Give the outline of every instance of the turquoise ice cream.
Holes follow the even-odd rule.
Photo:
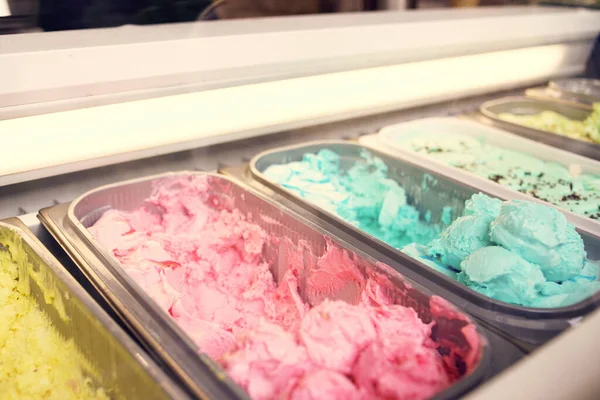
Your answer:
[[[600,283],[598,279],[598,265],[586,260],[584,270],[565,281],[558,283],[546,280],[539,266],[528,262],[518,255],[499,246],[490,246],[477,250],[465,259],[461,266],[462,270],[457,276],[458,281],[487,296],[506,302],[525,306],[543,308],[554,308],[566,306],[576,303],[592,295],[600,289]]]
[[[272,181],[298,194],[310,203],[323,208],[439,272],[489,297],[509,303],[531,307],[554,308],[575,304],[600,290],[599,265],[587,260],[582,239],[574,228],[558,210],[540,204],[524,201],[503,202],[482,194],[476,194],[466,202],[463,214],[450,223],[453,211],[447,206],[443,211],[441,224],[431,224],[429,212],[420,213],[414,206],[408,204],[405,190],[387,175],[388,168],[383,161],[365,152],[361,160],[346,170],[340,166],[340,157],[331,150],[322,150],[317,154],[306,154],[301,161],[271,166],[264,171],[264,175]]]
[[[540,268],[526,261],[518,255],[498,246],[489,246],[478,249],[471,254],[460,264],[461,271],[457,276],[458,281],[487,296],[513,304],[530,305],[538,298],[541,288],[545,282],[545,278],[541,272]]]
[[[568,305],[576,303],[596,293],[599,289],[598,278],[599,280],[599,266],[597,261],[593,262],[586,260],[583,268],[580,274],[560,283],[552,282],[546,282],[541,289],[542,296],[538,297],[534,302],[534,306],[539,307],[557,307],[557,304],[562,305]]]
[[[455,221],[451,226],[442,233],[440,238],[431,242],[428,247],[428,254],[436,257],[443,264],[459,270],[461,264],[464,259],[476,250],[490,245],[489,232],[489,222],[479,216],[462,216]]]
[[[340,167],[340,156],[329,150],[322,150],[317,154],[306,154],[301,161],[282,165],[272,165],[263,172],[269,179],[294,192],[310,202],[340,216],[341,218],[394,247],[399,249],[410,243],[426,244],[440,235],[441,226],[429,224],[427,215],[421,215],[416,208],[408,204],[405,191],[398,183],[387,177],[387,167],[382,160],[367,153],[363,153],[363,161],[357,163],[344,173]]]
[[[492,241],[517,254],[527,261],[539,265],[543,274],[549,281],[560,282],[567,280],[581,272],[586,255],[583,241],[573,226],[569,224],[563,214],[557,210],[540,204],[521,201],[512,201],[504,204],[499,215],[490,225],[489,236]]]
[[[445,265],[440,262],[436,261],[436,259],[428,254],[428,251],[426,246],[415,244],[417,243],[413,243],[408,245],[401,249],[402,252],[411,257],[416,259],[420,262],[437,271],[455,280],[457,279],[458,274],[457,270]]]
[[[433,240],[421,256],[420,260],[433,261],[454,268],[457,273],[456,280],[489,297],[509,303],[532,307],[561,307],[576,303],[588,297],[600,289],[598,278],[598,265],[587,260],[582,238],[559,210],[536,203],[516,200],[504,202],[477,193],[467,204],[474,205],[490,204],[486,212],[480,207],[466,207],[465,212],[470,214],[459,218],[443,231],[439,239]]]
[[[443,264],[451,267],[456,270],[460,270],[460,265],[464,259],[476,250],[490,245],[489,225],[497,216],[500,212],[500,208],[502,204],[500,200],[491,198],[481,194],[477,194],[465,203],[464,215],[458,218],[446,229],[442,233],[440,238],[432,241],[428,247],[428,254],[434,256]]]
[[[465,202],[465,206],[463,214],[466,216],[473,215],[481,216],[491,221],[495,219],[499,215],[502,205],[502,201],[496,198],[492,198],[480,193],[473,195],[470,199]]]
[[[402,139],[398,138],[396,142],[400,148],[423,154],[443,163],[472,173],[479,176],[496,182],[504,186],[593,219],[600,220],[600,175],[588,174],[572,174],[566,165],[553,162],[547,162],[533,156],[486,143],[482,140],[465,135],[444,133],[446,134],[435,136],[426,134]]]

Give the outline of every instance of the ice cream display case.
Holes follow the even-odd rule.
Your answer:
[[[10,35],[0,38],[0,136],[5,150],[0,158],[0,219],[0,272],[0,355],[0,398],[195,399],[313,399],[596,398],[600,388],[597,346],[593,346],[598,324],[600,237],[600,154],[596,140],[595,82],[584,79],[599,32],[600,14],[593,11],[546,7],[484,7],[479,9],[315,15],[182,23]]]

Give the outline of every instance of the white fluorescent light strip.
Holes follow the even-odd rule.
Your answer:
[[[0,158],[0,185],[4,185],[104,165],[305,126],[399,109],[543,81],[557,75],[581,73],[590,44],[554,45],[344,72],[200,92],[8,120],[0,121],[0,140],[11,147]]]
[[[10,9],[8,4],[8,0],[0,0],[0,17],[7,17],[11,16],[11,14]]]

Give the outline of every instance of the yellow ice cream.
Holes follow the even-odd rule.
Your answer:
[[[47,316],[38,309],[36,301],[25,293],[19,282],[19,268],[8,251],[0,249],[0,399],[5,400],[18,400],[40,399],[51,400],[88,399],[109,399],[103,391],[95,388],[85,371],[84,360],[75,347],[72,341],[64,340],[52,326]]]
[[[600,143],[600,102],[593,104],[593,112],[588,116],[584,122],[586,133],[595,143]]]
[[[544,111],[538,114],[528,115],[517,115],[509,113],[503,113],[499,114],[499,118],[506,121],[536,129],[551,132],[560,135],[579,140],[595,143],[600,143],[600,102],[594,105],[594,110],[584,121],[572,120],[558,113],[551,111]]]

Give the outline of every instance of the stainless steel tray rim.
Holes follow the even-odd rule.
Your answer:
[[[550,98],[544,100],[535,98],[531,98],[527,96],[507,96],[503,97],[486,101],[481,104],[480,110],[493,106],[501,104],[508,102],[517,102],[515,101],[546,103],[551,104],[555,104],[559,103],[567,107],[573,108],[579,111],[587,112],[588,114],[592,113],[589,107],[583,104],[571,103],[566,103],[558,102]]]
[[[568,96],[578,100],[585,101],[591,103],[600,101],[600,79],[580,78],[564,78],[549,81],[548,88],[557,92],[562,95]],[[569,90],[565,87],[567,83],[583,84],[581,86],[587,86],[597,90],[595,93],[585,93],[578,91]]]
[[[344,145],[350,145],[354,144],[343,140],[317,140],[313,141],[303,142],[303,146],[307,147],[317,145],[335,144]],[[274,148],[273,149],[265,150],[252,157],[249,163],[249,166],[252,172],[256,169],[255,165],[258,160],[269,154],[273,153]],[[288,145],[276,148],[282,151],[293,149],[299,146],[297,144]]]
[[[91,297],[72,275],[70,275],[60,263],[48,250],[31,238],[25,230],[15,224],[7,223],[0,220],[0,227],[14,231],[36,254],[51,270],[54,275],[64,284],[84,307],[88,309],[105,330],[117,339],[119,343],[141,366],[146,373],[161,386],[161,387],[172,399],[187,399],[190,397],[174,385],[174,384],[129,336]]]
[[[593,110],[592,102],[587,101],[571,97],[567,94],[561,93],[547,86],[542,87],[535,87],[526,89],[525,96],[528,98],[546,101],[556,102],[570,106],[581,107],[590,112],[594,111]]]

